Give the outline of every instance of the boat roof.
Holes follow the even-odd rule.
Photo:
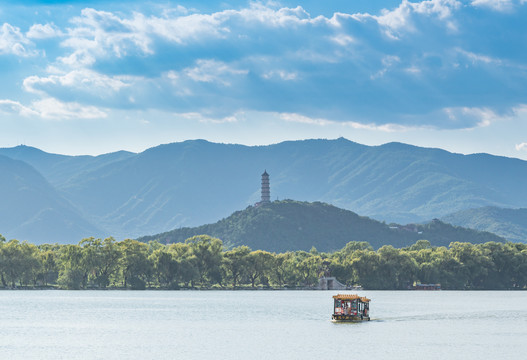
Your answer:
[[[337,294],[339,295],[334,295],[333,298],[339,300],[354,300],[358,299],[363,302],[370,302],[371,300],[365,297],[360,297],[359,295],[355,294]]]

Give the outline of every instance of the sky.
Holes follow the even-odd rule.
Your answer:
[[[375,145],[395,141],[467,154],[480,152],[527,159],[527,0],[434,0],[420,1],[392,0],[222,1],[100,1],[5,0],[0,3],[0,148],[23,144],[54,153],[95,155],[120,150],[139,152],[156,145],[192,139],[251,145],[265,145],[288,140],[343,137],[362,144]]]

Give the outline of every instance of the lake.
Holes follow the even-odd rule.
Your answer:
[[[386,359],[525,359],[527,332],[527,291],[367,291],[351,292],[373,299],[370,306],[372,322],[332,324],[331,319],[334,292],[326,291],[54,291],[7,291],[0,291],[0,359],[7,359],[296,359]]]

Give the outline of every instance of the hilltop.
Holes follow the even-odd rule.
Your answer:
[[[237,211],[228,217],[214,223],[191,228],[186,227],[155,235],[142,237],[137,240],[144,241],[157,240],[163,243],[181,242],[190,237],[204,234],[220,238],[228,248],[245,244],[251,248],[277,252],[300,250],[310,250],[313,246],[320,251],[335,251],[342,248],[350,241],[367,242],[375,248],[379,248],[384,245],[392,245],[399,248],[412,245],[419,239],[429,240],[433,246],[446,246],[455,241],[477,243],[483,243],[491,241],[501,242],[505,240],[491,233],[477,231],[454,226],[436,220],[424,225],[406,225],[386,224],[331,205],[319,202],[312,203],[284,200],[256,206],[250,206],[242,211]]]

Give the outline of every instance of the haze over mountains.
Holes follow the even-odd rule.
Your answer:
[[[387,222],[406,223],[424,221],[463,210],[485,206],[510,207],[527,207],[527,187],[518,180],[527,178],[527,161],[483,154],[466,155],[454,154],[443,150],[422,148],[393,142],[380,146],[365,146],[341,138],[336,140],[316,140],[292,141],[266,146],[250,146],[219,144],[198,140],[161,145],[136,154],[123,151],[99,156],[70,156],[51,154],[26,146],[0,149],[0,199],[0,232],[7,238],[26,239],[36,243],[49,242],[74,243],[87,236],[114,236],[119,239],[159,233],[186,226],[196,226],[217,221],[258,201],[260,194],[260,175],[265,169],[271,176],[271,199],[284,198],[306,201],[321,201]]]

